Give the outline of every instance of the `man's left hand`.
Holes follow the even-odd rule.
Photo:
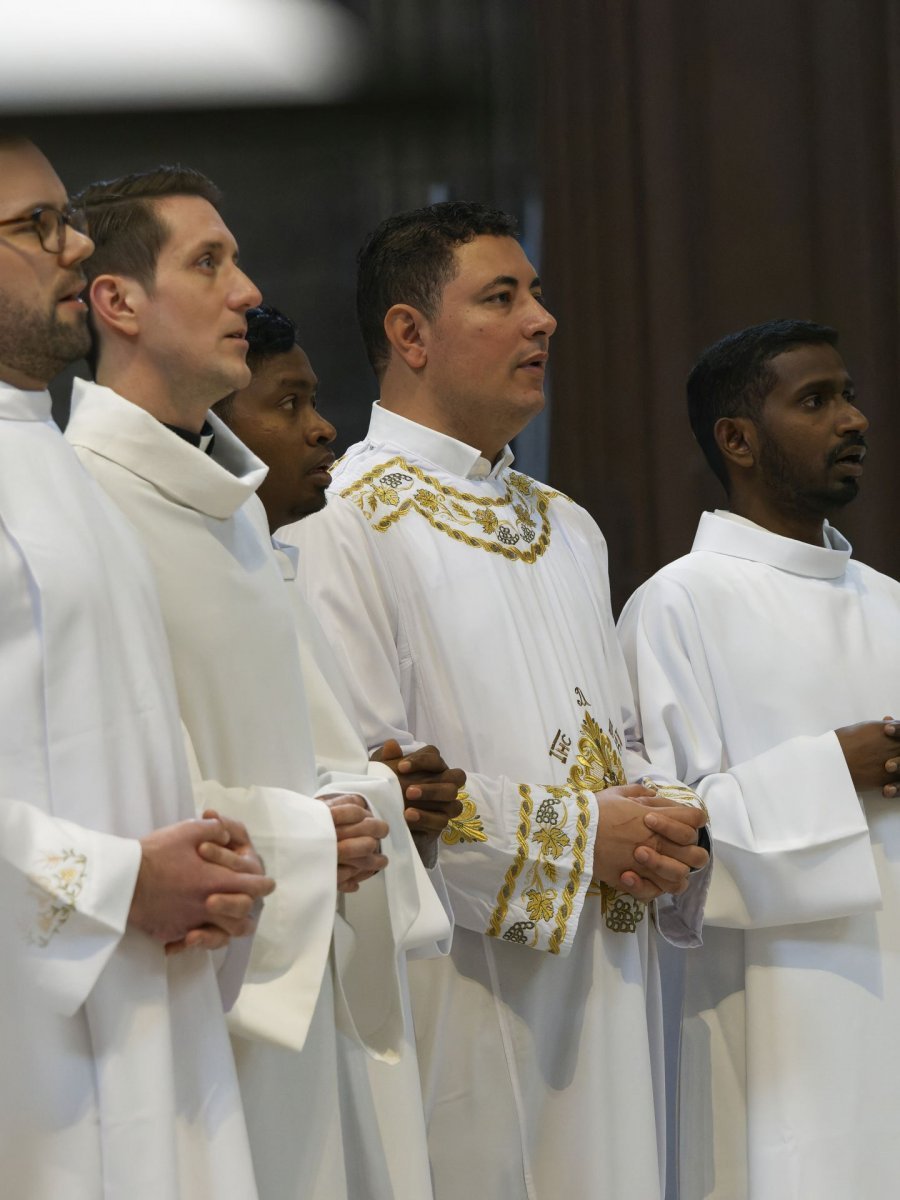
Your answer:
[[[433,866],[436,856],[436,842],[450,821],[462,813],[462,804],[456,796],[467,780],[465,772],[458,768],[449,768],[437,748],[429,745],[404,755],[398,742],[390,738],[381,748],[372,754],[372,760],[382,762],[393,770],[399,779],[404,799],[405,817],[425,866]]]

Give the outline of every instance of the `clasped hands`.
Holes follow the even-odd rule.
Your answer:
[[[428,745],[404,755],[396,739],[388,739],[381,748],[372,754],[372,760],[382,762],[396,773],[402,790],[405,808],[404,815],[421,858],[427,867],[433,866],[436,858],[437,840],[450,821],[461,814],[463,807],[457,793],[465,786],[466,774],[461,768],[449,768],[436,747]]]
[[[835,731],[855,787],[859,791],[880,787],[884,798],[894,798],[900,789],[900,726],[889,714],[880,721],[862,722],[852,726],[840,728]]]
[[[676,804],[640,785],[622,785],[596,793],[599,809],[599,819],[595,842],[593,872],[594,879],[627,893],[643,903],[649,903],[663,893],[680,894],[687,889],[690,870],[704,867],[709,861],[708,852],[698,845],[699,829],[706,824],[707,815],[703,809]]]
[[[201,818],[186,820],[153,832],[140,840],[141,862],[129,912],[129,923],[154,939],[164,943],[167,955],[190,949],[215,950],[227,944],[231,937],[243,937],[254,931],[263,898],[275,889],[275,881],[268,877],[243,824],[207,809]]]
[[[338,891],[345,893],[357,892],[361,883],[388,865],[388,859],[381,851],[381,840],[387,836],[389,828],[386,823],[373,815],[364,798],[358,794],[335,794],[319,797],[330,809],[337,837]]]

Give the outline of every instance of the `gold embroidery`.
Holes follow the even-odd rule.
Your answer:
[[[522,801],[520,808],[520,817],[516,835],[519,848],[515,858],[506,873],[503,884],[498,894],[496,906],[487,930],[489,936],[499,936],[503,921],[508,911],[509,901],[514,893],[516,881],[523,868],[528,856],[528,837],[530,832],[533,803],[529,786],[524,784],[519,787],[519,794]],[[518,940],[511,937],[506,940]]]
[[[39,868],[27,877],[37,893],[38,910],[37,919],[37,929],[27,935],[29,942],[40,947],[46,947],[54,936],[64,925],[74,909],[85,882],[87,867],[87,857],[69,848],[57,854],[48,854],[43,857]]]
[[[554,737],[548,752],[549,756],[556,758],[565,765],[571,747],[572,739],[563,734],[559,728]]]
[[[586,710],[580,733],[577,759],[569,774],[569,784],[581,791],[595,792],[627,783],[621,759],[622,740],[610,721],[607,733],[603,731],[590,712]],[[599,895],[601,899],[601,912],[605,915],[607,927],[616,932],[634,932],[644,915],[644,907],[641,902],[603,882],[592,882],[588,889],[588,895]]]
[[[585,855],[591,808],[589,798],[580,792],[576,792],[577,815],[575,836],[572,843],[573,863],[568,880],[563,890],[562,897],[556,913],[556,927],[551,935],[548,948],[550,953],[559,953],[585,869]]]
[[[538,940],[537,923],[553,920],[559,890],[553,886],[557,881],[557,869],[554,861],[562,855],[570,844],[570,839],[564,828],[568,821],[568,808],[565,801],[570,798],[568,789],[552,786],[543,788],[545,795],[533,817],[537,826],[529,841],[539,849],[528,871],[522,893],[527,913],[534,930],[530,945],[536,945]],[[531,804],[531,790],[523,784],[519,790],[524,799],[526,791]],[[508,930],[503,936],[505,940],[514,940],[506,935],[513,930]],[[526,842],[525,853],[527,858],[529,848]]]
[[[564,786],[543,785],[544,796],[535,813],[531,789],[521,784],[519,791],[523,799],[523,814],[530,830],[532,813],[536,828],[529,838],[537,851],[521,885],[520,899],[530,920],[514,922],[502,935],[503,940],[534,946],[538,944],[540,923],[555,922],[547,944],[548,952],[559,954],[584,870],[590,812],[589,799]],[[499,936],[516,880],[523,871],[529,854],[529,839],[519,837],[519,852],[515,863],[508,873],[488,933],[492,936]],[[557,860],[569,852],[573,860],[564,888],[560,892]],[[574,800],[577,806],[574,838],[570,836],[570,806]]]
[[[484,831],[483,823],[477,812],[475,804],[464,789],[460,789],[456,798],[461,801],[463,806],[461,814],[449,821],[441,836],[444,843],[451,845],[462,843],[487,842],[487,837]]]
[[[594,792],[627,783],[621,760],[622,741],[610,720],[608,732],[603,731],[590,712],[586,710],[580,731],[577,760],[569,772],[569,784],[574,787]]]
[[[436,529],[466,545],[526,563],[534,563],[549,546],[551,530],[548,512],[550,499],[562,496],[515,472],[507,472],[505,495],[497,498],[466,493],[444,484],[398,455],[368,472],[341,493],[344,498],[352,500],[377,531],[385,532],[405,514],[415,510]],[[467,530],[477,526],[485,536],[481,537]]]

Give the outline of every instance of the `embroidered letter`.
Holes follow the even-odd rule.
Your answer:
[[[549,750],[549,756],[554,757],[564,764],[567,762],[572,743],[572,738],[565,735],[558,729],[554,737]]]

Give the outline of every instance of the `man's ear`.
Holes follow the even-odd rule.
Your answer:
[[[427,321],[419,310],[407,304],[396,304],[389,309],[384,320],[385,335],[396,354],[412,369],[421,369],[427,363],[427,354],[424,336],[427,332]]]
[[[89,304],[96,326],[100,330],[107,328],[129,337],[137,336],[138,328],[138,312],[141,299],[145,297],[145,291],[138,282],[126,276],[106,274],[98,276],[92,283],[89,292]]]
[[[722,417],[716,423],[714,429],[714,437],[721,455],[727,465],[733,469],[744,470],[751,468],[758,463],[758,436],[755,424],[751,419],[744,417]]]

